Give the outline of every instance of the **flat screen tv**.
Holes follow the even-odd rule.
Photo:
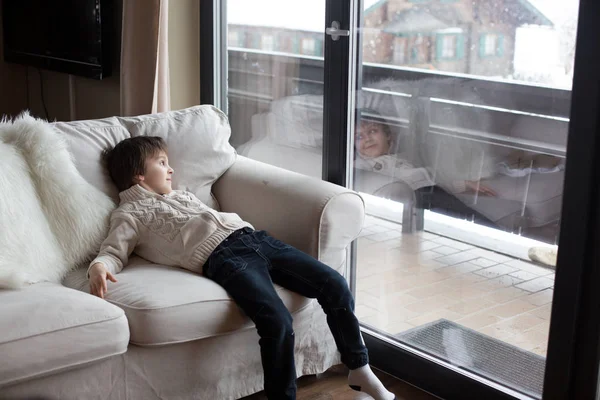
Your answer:
[[[112,24],[112,0],[1,0],[2,10],[4,57],[5,61],[96,79],[103,79],[111,74],[111,49],[113,29]]]

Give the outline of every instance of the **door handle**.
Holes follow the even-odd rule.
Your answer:
[[[348,30],[344,30],[340,29],[340,25],[338,21],[332,21],[331,27],[326,28],[325,32],[326,34],[331,36],[333,41],[337,41],[342,36],[350,36],[350,31]]]

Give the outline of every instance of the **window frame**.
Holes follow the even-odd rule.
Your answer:
[[[458,61],[464,59],[464,50],[465,44],[464,37],[464,33],[460,32],[454,33],[435,33],[436,42],[436,59],[439,61]],[[450,37],[454,38],[454,54],[451,56],[445,56],[443,52],[444,48],[444,40]]]
[[[479,36],[479,56],[481,59],[492,58],[503,57],[504,53],[505,40],[503,34],[494,32],[482,32]],[[487,53],[487,38],[491,35],[495,36],[496,40],[495,45],[495,50],[492,54]]]

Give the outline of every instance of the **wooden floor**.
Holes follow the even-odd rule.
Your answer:
[[[343,367],[335,367],[325,373],[317,376],[311,376],[303,377],[298,380],[298,385],[297,400],[368,400],[372,399],[370,396],[350,389],[347,383],[347,370]],[[419,390],[414,387],[407,384],[386,374],[375,370],[376,376],[377,374],[388,390],[396,394],[396,400],[437,400],[438,398]],[[243,398],[243,400],[262,400],[267,399],[262,392],[251,396]]]

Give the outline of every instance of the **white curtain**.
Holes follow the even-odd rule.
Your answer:
[[[123,0],[120,89],[121,116],[128,116],[170,111],[169,61],[168,52],[168,0]]]

